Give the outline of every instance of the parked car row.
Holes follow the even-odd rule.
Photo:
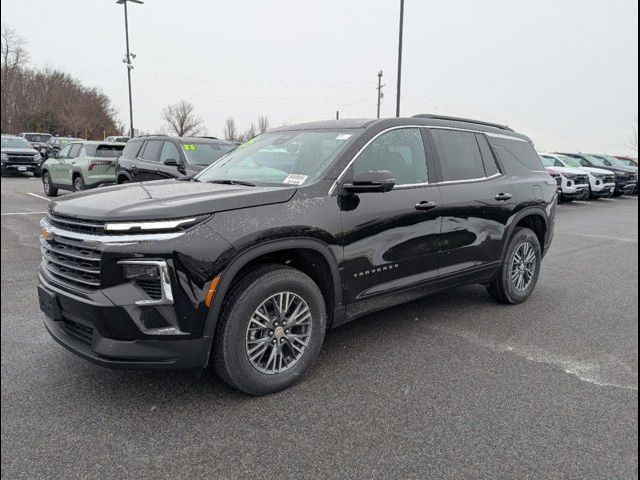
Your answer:
[[[638,167],[630,165],[631,161],[607,155],[591,154],[556,153],[541,153],[540,156],[546,169],[556,180],[561,201],[569,202],[576,200],[581,200],[629,195],[638,192]]]

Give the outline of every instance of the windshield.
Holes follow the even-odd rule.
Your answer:
[[[629,167],[636,167],[637,169],[638,165],[637,164],[630,160],[624,159],[617,159],[621,164],[622,166]]]
[[[553,167],[555,162],[555,159],[551,158],[553,157],[541,156],[541,160],[543,165],[546,167]]]
[[[87,146],[87,154],[91,156],[92,153],[94,153],[93,156],[103,158],[115,158],[119,157],[122,153],[124,146],[120,145],[99,145],[94,152],[90,152],[89,146]]]
[[[19,137],[1,137],[1,148],[32,148],[29,142],[23,138]]]
[[[198,181],[214,181],[229,180],[274,185],[293,185],[300,186],[310,184],[319,178],[344,148],[354,135],[354,130],[301,130],[265,133],[241,145],[197,176]]]
[[[232,144],[200,143],[182,144],[184,153],[191,164],[208,166],[236,147]]]
[[[593,155],[584,155],[584,157],[588,159],[591,163],[597,166],[604,167],[610,166],[609,164],[608,166],[604,159]]]
[[[567,156],[563,155],[558,155],[558,158],[568,167],[582,167],[582,165],[579,159],[577,158]]]
[[[607,155],[598,155],[597,157],[605,160],[605,163],[608,162],[613,166],[625,167],[629,166],[618,159],[614,157]]]
[[[51,137],[51,135],[47,134],[24,134],[24,138],[26,138],[29,142],[42,143],[46,143]]]
[[[53,145],[59,146],[61,147],[72,141],[76,140],[80,140],[79,139],[70,137],[57,137],[52,141]]]

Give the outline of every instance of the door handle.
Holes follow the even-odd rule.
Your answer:
[[[511,199],[512,197],[512,195],[508,193],[500,193],[493,198],[498,201],[507,201]]]
[[[435,202],[431,201],[432,202],[423,201],[421,202],[420,202],[415,205],[415,209],[421,211],[426,211],[434,209],[439,205]]]

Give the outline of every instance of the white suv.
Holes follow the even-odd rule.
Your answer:
[[[573,193],[575,199],[577,186],[574,179],[570,178],[572,174],[581,175],[587,175],[587,196],[590,198],[596,198],[609,197],[613,196],[615,189],[615,173],[609,170],[582,166],[578,160],[561,154],[541,153],[540,155],[544,165],[548,169],[556,170],[563,177],[562,184],[562,190],[563,200],[569,199]]]

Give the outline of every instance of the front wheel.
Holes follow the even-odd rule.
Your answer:
[[[225,301],[216,334],[215,353],[215,367],[219,376],[232,387],[251,395],[262,395],[276,392],[292,385],[301,379],[317,356],[322,346],[326,325],[326,310],[322,293],[313,280],[301,271],[278,265],[271,265],[258,268],[237,283]]]
[[[58,193],[58,189],[53,186],[50,174],[46,170],[42,176],[43,188],[45,195],[49,197],[55,197]]]
[[[535,288],[539,276],[542,257],[540,243],[535,233],[528,228],[518,228],[511,239],[507,251],[506,258],[496,278],[488,287],[488,291],[492,297],[501,303],[510,304],[519,304],[527,300]]]

